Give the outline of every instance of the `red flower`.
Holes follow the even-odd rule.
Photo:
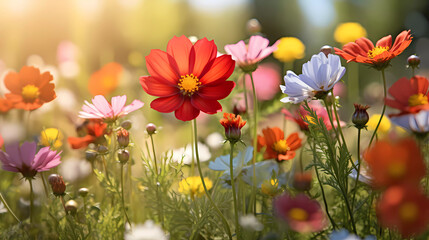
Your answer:
[[[232,142],[236,142],[240,140],[241,138],[241,129],[246,123],[246,121],[242,121],[242,119],[240,115],[235,116],[235,114],[229,113],[224,113],[223,116],[224,118],[220,120],[220,124],[225,128],[225,133],[226,139]]]
[[[422,233],[426,230],[429,222],[429,200],[416,185],[397,185],[389,188],[385,191],[378,202],[376,210],[377,216],[382,226],[390,228],[396,228],[404,238],[409,238],[413,235]]]
[[[217,48],[213,41],[209,41],[205,38],[199,40],[193,45],[187,37],[182,36],[180,37],[174,37],[169,41],[166,52],[157,49],[152,51],[146,58],[146,64],[150,76],[144,76],[140,78],[140,82],[145,92],[153,96],[160,97],[151,102],[151,108],[164,113],[175,111],[176,118],[183,121],[188,121],[194,119],[199,115],[200,111],[210,114],[214,114],[223,109],[218,101],[228,96],[236,84],[231,81],[226,81],[234,70],[235,62],[232,60],[230,55],[223,55],[217,58]]]
[[[1,98],[0,96],[0,113],[7,113],[9,110],[13,108],[13,103],[9,100],[5,98]]]
[[[401,53],[411,44],[412,38],[409,30],[401,32],[397,37],[392,47],[392,37],[391,35],[384,37],[377,42],[375,48],[372,42],[368,39],[364,37],[358,39],[354,42],[347,43],[343,46],[343,50],[335,48],[335,53],[339,55],[349,62],[352,61],[356,62],[369,64],[379,70],[383,69],[388,66],[391,59],[392,59]]]
[[[419,184],[420,180],[425,176],[426,168],[423,157],[419,148],[413,139],[408,138],[395,142],[390,142],[386,140],[376,142],[374,146],[367,151],[364,155],[364,159],[368,164],[369,168],[369,172],[372,177],[373,182],[372,183],[374,187],[386,187],[400,183],[405,183]]]
[[[405,77],[398,80],[389,88],[388,92],[394,99],[386,98],[385,101],[386,105],[400,110],[401,112],[395,115],[401,115],[411,113],[417,113],[421,110],[429,110],[428,94],[429,82],[427,78],[420,76],[414,76],[409,80]]]
[[[81,136],[79,137],[69,137],[68,140],[69,143],[73,149],[78,149],[83,148],[87,146],[91,143],[95,143],[99,142],[104,141],[104,134],[106,134],[107,126],[108,125],[101,120],[91,119],[87,121],[85,121],[85,122],[82,126],[78,128],[78,132],[79,131]]]
[[[259,152],[262,147],[266,147],[264,155],[264,159],[275,159],[279,161],[286,160],[290,160],[294,158],[296,154],[295,152],[301,145],[301,140],[296,132],[288,136],[288,137],[285,141],[283,131],[277,127],[272,128],[266,128],[262,130],[263,136],[258,135],[258,144],[257,148]]]

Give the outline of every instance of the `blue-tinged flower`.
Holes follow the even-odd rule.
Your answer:
[[[233,171],[234,179],[241,173],[243,169],[249,162],[252,159],[253,155],[253,147],[247,147],[244,151],[240,151],[234,159],[233,157]],[[215,159],[215,161],[209,163],[209,168],[216,171],[224,171],[224,172],[221,178],[225,180],[226,181],[231,180],[230,173],[230,155],[224,155]]]
[[[341,229],[338,231],[334,231],[330,234],[329,239],[332,240],[362,240],[360,237],[354,234],[350,234],[346,229]],[[370,235],[362,239],[365,240],[376,240],[376,237],[372,235]]]
[[[255,165],[256,181],[256,185],[259,189],[263,183],[272,179],[273,171],[279,180],[279,185],[281,185],[285,184],[285,181],[286,177],[284,176],[281,177],[277,175],[279,174],[279,167],[278,163],[274,160],[264,160],[266,161],[258,162]],[[253,177],[253,165],[249,165],[251,166],[244,167],[243,170],[244,174],[243,175],[243,179],[247,184],[252,185],[253,183],[252,179]]]
[[[341,79],[345,72],[345,67],[341,66],[340,56],[329,54],[328,57],[323,52],[312,56],[311,60],[303,65],[302,70],[302,74],[298,75],[291,71],[287,71],[285,78],[284,76],[285,85],[280,85],[282,92],[288,95],[288,96],[280,100],[286,103],[288,102],[299,103],[307,99],[311,100],[313,97],[322,98],[327,95],[337,82]]]
[[[429,111],[427,111],[423,110],[416,114],[408,114],[395,117],[391,117],[391,121],[395,124],[405,129],[414,133],[428,133],[429,131]]]

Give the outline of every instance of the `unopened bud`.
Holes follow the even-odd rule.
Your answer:
[[[220,124],[224,127],[225,131],[225,135],[226,139],[232,143],[234,143],[241,140],[241,129],[246,123],[246,121],[243,121],[240,115],[235,115],[231,113],[224,113],[223,115],[223,119],[220,120]]]
[[[328,56],[328,55],[332,53],[332,47],[328,45],[325,45],[321,47],[320,52],[323,52],[326,56],[327,58]]]
[[[127,130],[131,129],[132,125],[132,122],[128,120],[126,120],[121,123],[121,127]]]
[[[366,124],[369,120],[369,116],[367,112],[367,109],[370,107],[365,105],[365,106],[358,104],[354,104],[355,110],[355,111],[352,116],[352,121],[355,125],[356,128],[360,129],[365,128]]]
[[[256,19],[254,18],[247,21],[246,28],[249,34],[253,35],[254,34],[261,32],[262,28],[260,22]]]
[[[53,193],[56,196],[61,196],[65,194],[66,186],[62,177],[63,176],[61,176],[57,174],[52,174],[48,177],[48,181],[51,186]]]
[[[70,200],[65,203],[65,209],[67,213],[75,214],[76,213],[78,208],[78,204],[77,202],[73,200]]]
[[[307,191],[311,189],[312,181],[312,174],[309,172],[296,172],[293,177],[293,180],[292,185],[296,190],[303,191]]]
[[[117,137],[118,143],[121,148],[124,148],[128,146],[129,144],[129,132],[126,130],[122,128],[121,129],[117,131]]]
[[[87,150],[85,153],[85,156],[86,160],[87,160],[91,162],[93,162],[96,158],[98,154],[96,151],[91,150]]]
[[[106,146],[102,145],[99,145],[97,149],[98,153],[103,155],[108,153],[108,149],[109,150]]]
[[[84,198],[88,195],[89,191],[89,189],[87,188],[80,188],[78,191],[79,195],[83,198]]]
[[[157,128],[155,124],[151,123],[150,123],[146,125],[146,130],[149,135],[151,135],[155,133],[156,133]]]
[[[410,55],[412,56],[408,57],[407,61],[408,63],[408,67],[412,67],[413,69],[415,68],[419,68],[420,60],[420,58],[416,55]]]
[[[118,151],[118,159],[120,162],[120,163],[124,164],[128,162],[130,156],[128,151],[124,149],[122,149]]]

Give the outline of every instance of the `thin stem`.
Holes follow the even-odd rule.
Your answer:
[[[235,185],[233,167],[233,159],[234,147],[235,143],[231,142],[230,143],[231,148],[230,153],[230,170],[231,182],[233,198],[234,206],[235,219],[236,231],[237,239],[241,239],[241,233],[238,218],[238,209]]]
[[[124,190],[124,164],[121,163],[121,189],[122,205],[125,217],[127,222],[129,223],[130,227],[132,226],[125,207],[125,203]]]
[[[150,134],[151,144],[152,144],[153,158],[155,166],[156,172],[157,176],[158,174],[158,170],[157,161],[156,157],[155,150],[154,142],[152,134]]]
[[[3,203],[3,204],[5,207],[9,212],[15,219],[17,221],[19,222],[17,223],[21,223],[21,221],[19,219],[13,212],[9,206],[1,193],[0,194],[0,199]]]
[[[103,164],[107,180],[110,181],[109,175],[107,167],[106,160],[103,154],[102,157],[101,156]]]
[[[352,205],[352,209],[354,209],[354,205],[357,189],[358,184],[360,175],[361,160],[360,155],[360,148],[361,132],[361,128],[358,128],[358,132],[357,147],[357,156],[358,162],[357,175],[354,188],[353,191]]]
[[[29,177],[28,179],[30,186],[30,223],[33,224],[33,220],[34,208],[34,193],[33,188],[32,181]]]
[[[194,175],[195,165],[195,151],[193,147],[191,146],[192,159],[191,164],[190,176]],[[191,140],[193,144],[194,140],[195,142],[194,137],[191,133]]]
[[[197,166],[202,183],[204,190],[206,195],[213,207],[217,212],[221,218],[227,232],[229,239],[232,240],[231,230],[230,229],[228,223],[226,219],[220,210],[216,205],[208,192],[204,179],[200,164],[197,141],[194,142],[195,146],[195,150],[196,156]],[[193,119],[193,127],[194,139],[197,139],[197,130],[196,119]]]
[[[380,118],[372,135],[369,143],[368,148],[370,147],[374,138],[376,134],[383,117],[385,112],[386,106],[384,99],[386,99],[387,94],[386,83],[385,74],[384,69],[381,70],[383,83],[384,91],[383,107],[382,112]]]
[[[158,213],[162,228],[163,226],[164,228],[164,221],[163,204],[162,197],[160,197],[159,190],[160,185],[158,181],[159,181],[159,174],[161,174],[162,172],[162,168],[158,174],[158,169],[157,164],[155,147],[154,146],[154,142],[152,134],[150,136],[151,139],[152,149],[154,160],[156,171],[156,186],[157,184],[156,193],[156,197],[159,202],[158,207]],[[161,161],[161,167],[162,165],[162,159]]]
[[[323,98],[323,100],[325,107],[326,108],[329,120],[330,120],[331,128],[334,132],[338,142],[339,145],[340,143],[340,141],[338,133],[334,125],[332,113],[331,109],[328,106],[328,102],[327,104],[326,98]]]
[[[335,97],[332,89],[331,92],[332,96],[334,99],[333,107],[335,116],[337,123],[337,128],[343,142],[343,143],[347,149],[347,146],[344,135],[343,134],[341,125],[339,115],[337,112],[335,100]]]
[[[255,86],[254,83],[253,74],[249,73],[251,79],[253,96],[253,148],[253,157],[252,162],[253,168],[252,189],[252,194],[251,201],[249,201],[254,203],[253,208],[253,213],[256,213],[256,165],[257,145],[257,136],[258,116],[258,104]]]
[[[64,209],[66,214],[67,214],[67,210],[65,205],[65,201],[62,195],[60,196],[60,200]]]
[[[44,187],[44,191],[47,198],[49,197],[49,194],[45,179],[44,174],[44,172],[39,173],[41,174],[42,182]]]

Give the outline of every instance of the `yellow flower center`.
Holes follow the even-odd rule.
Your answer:
[[[369,51],[367,54],[369,58],[373,58],[389,50],[389,47],[383,47],[377,46],[379,47],[376,47]]]
[[[428,104],[428,97],[425,95],[421,93],[417,93],[419,94],[415,94],[409,97],[408,102],[409,102],[409,106],[416,106]]]
[[[283,154],[284,154],[291,149],[290,148],[288,145],[286,140],[282,139],[283,140],[280,140],[275,143],[274,142],[273,149],[277,152]]]
[[[39,96],[40,95],[39,88],[33,85],[26,85],[26,86],[22,88],[22,90],[21,94],[25,102],[34,102]]]
[[[269,180],[265,180],[262,184],[261,187],[262,194],[263,193],[270,196],[275,196],[278,191],[278,187],[279,183],[277,179],[273,179]]]
[[[407,202],[407,203],[402,204],[399,209],[399,214],[401,219],[406,222],[412,222],[416,220],[418,216],[418,208],[416,204],[411,202]]]
[[[398,178],[402,177],[405,173],[406,171],[406,167],[404,163],[403,162],[395,161],[391,163],[390,164],[387,169],[389,176],[391,176],[393,178]]]
[[[291,219],[298,221],[304,221],[308,219],[308,214],[304,209],[300,208],[292,208],[289,212],[288,214]]]
[[[182,91],[183,95],[187,95],[191,96],[192,95],[197,91],[198,91],[199,87],[201,84],[198,78],[196,77],[192,74],[188,74],[186,75],[181,77],[178,84],[180,90]]]
[[[307,115],[303,117],[306,119],[305,120],[312,124],[316,124],[316,122],[314,118],[308,115]]]

